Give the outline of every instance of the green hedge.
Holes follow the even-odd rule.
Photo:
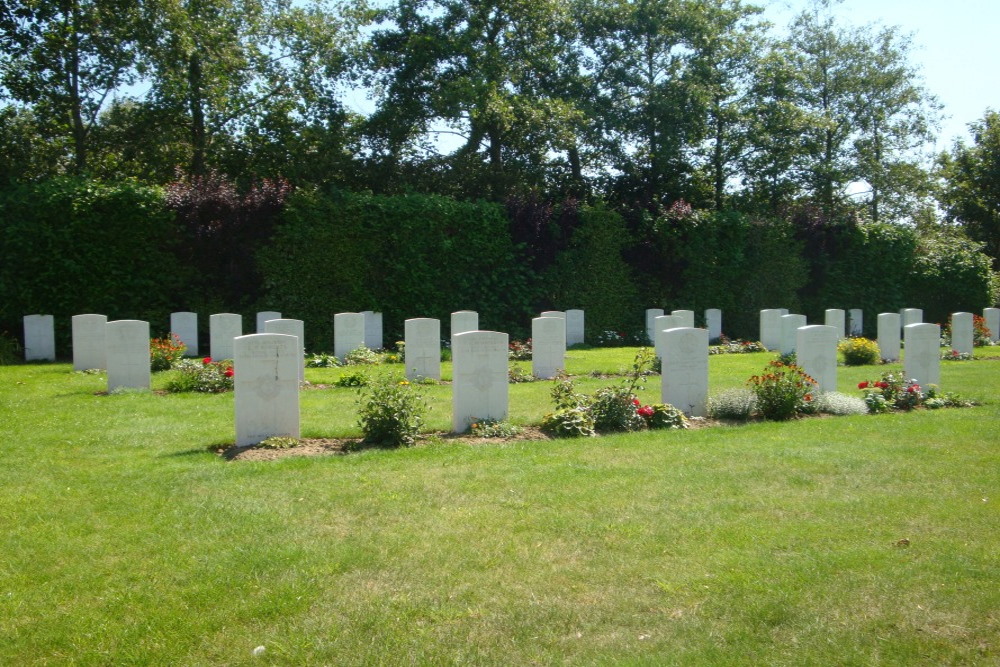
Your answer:
[[[285,316],[300,318],[306,321],[307,347],[311,350],[333,349],[332,321],[334,313],[374,310],[383,312],[386,344],[402,337],[403,320],[417,316],[442,319],[442,334],[447,336],[450,312],[467,308],[480,312],[480,327],[523,336],[529,327],[535,285],[510,237],[501,207],[487,202],[462,203],[445,197],[418,195],[384,196],[311,190],[298,192],[289,200],[282,223],[271,244],[257,253],[265,287],[265,302],[280,308]]]
[[[129,182],[107,183],[67,178],[12,186],[0,192],[0,322],[3,328],[20,336],[24,314],[52,314],[56,317],[58,349],[62,355],[69,355],[70,316],[80,313],[102,313],[113,319],[147,319],[155,331],[168,326],[168,316],[186,279],[184,268],[179,268],[171,251],[177,237],[171,214],[165,208],[161,190]]]
[[[909,302],[923,309],[925,322],[947,323],[952,312],[970,312],[980,315],[983,308],[997,303],[997,279],[991,268],[991,258],[982,252],[982,245],[956,233],[923,237],[917,246],[914,272],[910,287]]]

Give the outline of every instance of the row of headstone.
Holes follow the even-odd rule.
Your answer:
[[[694,311],[682,309],[674,310],[668,315],[660,308],[646,309],[646,331],[648,339],[656,346],[657,334],[662,330],[660,325],[674,323],[676,327],[695,328],[695,315]],[[704,313],[706,328],[710,340],[717,340],[722,334],[722,314],[720,309],[707,309]],[[673,317],[672,321],[656,319],[662,317]]]
[[[585,343],[585,315],[583,310],[577,309],[571,309],[566,311],[545,311],[540,314],[540,317],[552,317],[561,318],[564,322],[566,346],[568,346]]]

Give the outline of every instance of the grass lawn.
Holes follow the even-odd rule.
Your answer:
[[[574,440],[473,445],[437,440],[410,449],[261,462],[225,462],[206,448],[233,441],[233,395],[102,395],[104,377],[73,373],[69,364],[0,366],[0,526],[0,665],[67,664],[553,664],[1000,664],[1000,347],[977,351],[978,362],[942,362],[942,388],[984,402],[980,407],[877,416],[826,418]],[[303,436],[357,436],[354,390],[332,388],[302,392]],[[711,391],[741,385],[774,355],[761,353],[710,358]],[[511,385],[511,421],[536,424],[550,408],[547,382]],[[614,373],[630,364],[634,349],[570,351],[566,365],[572,374]],[[450,386],[430,386],[430,430],[446,430],[450,423]],[[858,381],[877,378],[881,368],[839,368],[839,389],[855,395]],[[308,369],[310,382],[333,383],[342,369]],[[588,391],[619,380],[583,377],[578,385]],[[649,379],[642,398],[658,401],[658,378]]]

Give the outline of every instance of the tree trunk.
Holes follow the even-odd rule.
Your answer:
[[[87,129],[83,118],[82,105],[80,94],[80,34],[78,25],[79,21],[79,3],[74,1],[71,8],[70,28],[72,45],[67,80],[70,96],[70,112],[72,125],[74,146],[74,170],[77,175],[86,172],[87,160]]]

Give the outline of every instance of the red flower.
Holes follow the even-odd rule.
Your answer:
[[[808,402],[812,401],[812,396],[811,394],[807,394],[804,396],[804,400],[807,402]]]
[[[224,372],[225,376],[230,378],[234,376],[234,370],[231,368],[227,368]]]
[[[921,386],[917,385],[912,385],[908,387],[906,391],[909,393],[913,393],[919,391]]]
[[[638,409],[637,413],[644,418],[648,418],[652,417],[654,413],[654,409],[650,406],[643,406]]]
[[[211,363],[212,361],[211,357],[206,357],[201,361],[203,361],[203,365],[207,365]]]
[[[870,383],[867,381],[863,381],[857,385],[859,390],[860,389],[864,389],[868,388]]]
[[[876,382],[875,385],[876,387],[881,389],[885,389],[889,386],[887,382],[882,381],[880,382]]]
[[[635,406],[640,406],[641,404],[641,402],[637,399],[634,398],[632,401]]]

